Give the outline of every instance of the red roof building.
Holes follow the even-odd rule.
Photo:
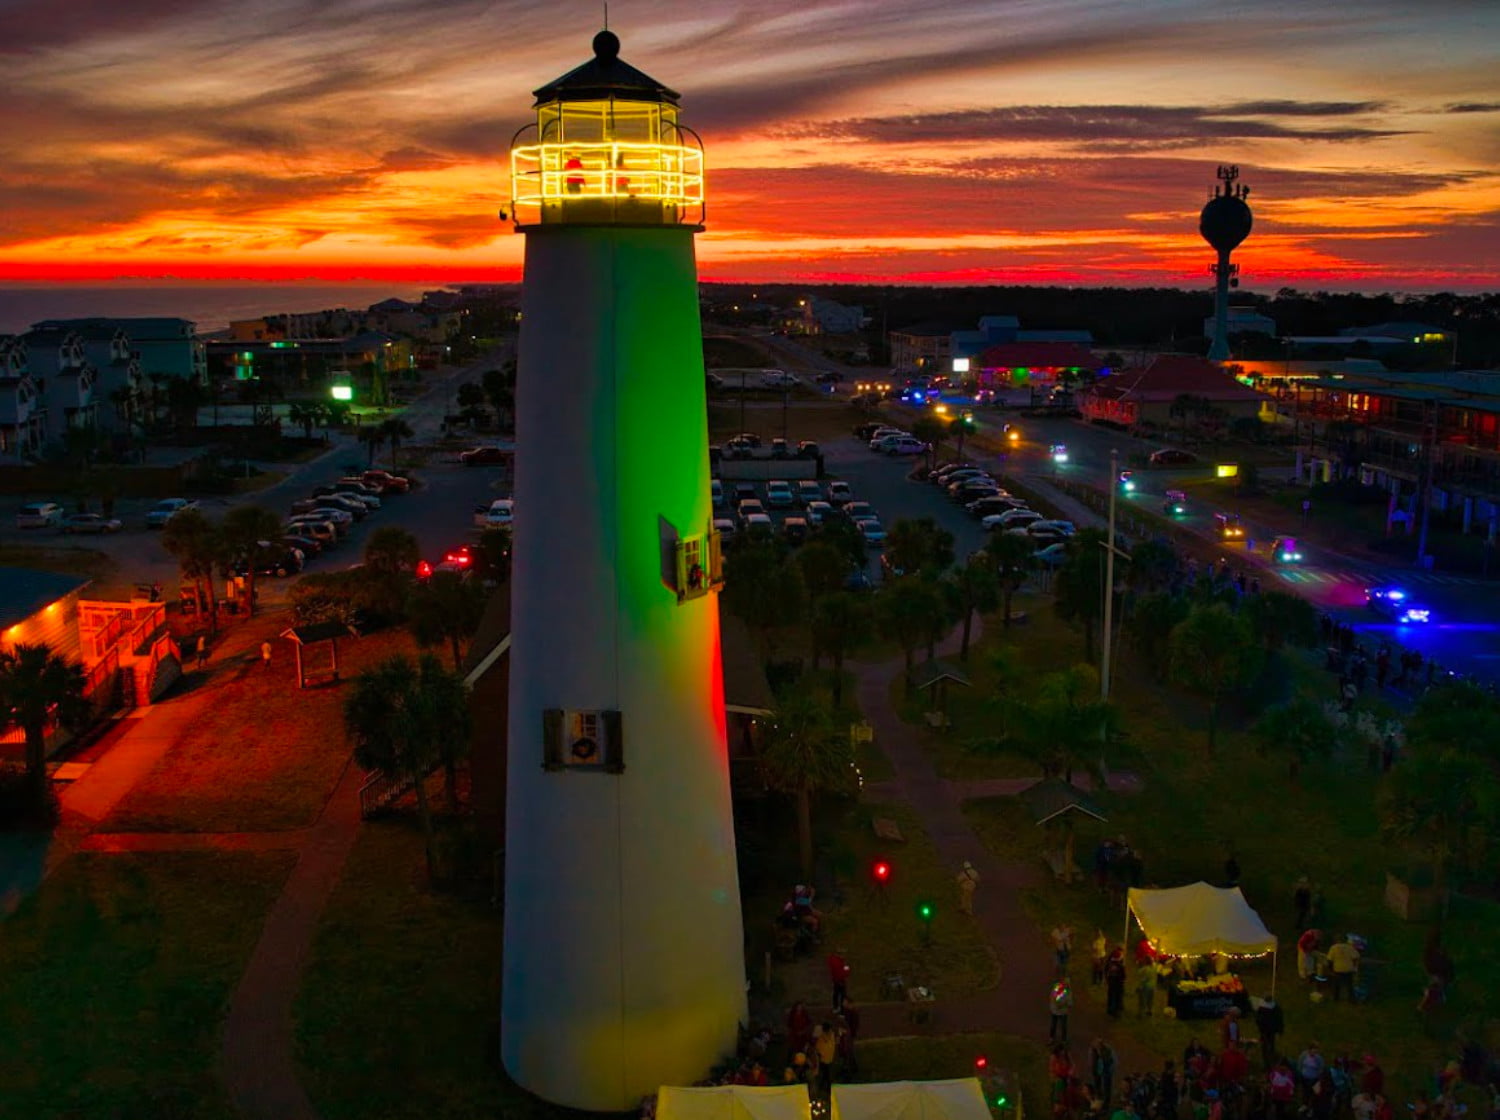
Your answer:
[[[1192,355],[1164,354],[1152,357],[1145,365],[1127,367],[1079,393],[1079,407],[1085,420],[1107,422],[1130,428],[1146,424],[1166,426],[1172,421],[1171,407],[1180,397],[1189,396],[1205,401],[1231,419],[1256,416],[1271,397],[1241,384],[1218,363]]]
[[[996,344],[982,351],[971,363],[971,375],[977,378],[980,389],[1033,384],[1054,384],[1062,373],[1081,370],[1094,370],[1099,366],[1088,347],[1074,342],[1015,341]]]

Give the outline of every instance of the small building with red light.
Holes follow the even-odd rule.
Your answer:
[[[1129,429],[1152,427],[1165,429],[1176,420],[1172,410],[1179,398],[1188,397],[1217,411],[1226,422],[1259,415],[1272,400],[1269,395],[1243,385],[1217,362],[1192,355],[1163,354],[1150,357],[1146,362],[1121,369],[1112,376],[1080,391],[1077,404],[1085,420],[1112,424]]]
[[[980,389],[998,389],[1039,385],[1052,386],[1071,375],[1096,372],[1099,364],[1088,347],[1077,342],[1061,341],[1013,341],[999,343],[982,350],[971,362],[971,375],[976,378]]]

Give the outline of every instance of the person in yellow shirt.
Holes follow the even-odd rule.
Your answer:
[[[1354,996],[1354,982],[1361,956],[1359,950],[1346,938],[1330,948],[1327,955],[1332,975],[1332,987],[1333,997],[1336,1001],[1341,998],[1341,991],[1347,991],[1352,1003]]]

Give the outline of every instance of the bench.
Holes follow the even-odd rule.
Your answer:
[[[1044,861],[1058,881],[1070,883],[1082,877],[1082,872],[1076,861],[1069,863],[1064,852],[1060,850],[1050,849],[1042,853]]]

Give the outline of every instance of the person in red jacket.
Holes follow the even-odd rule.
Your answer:
[[[851,970],[843,955],[844,950],[838,948],[826,958],[832,987],[832,1008],[834,1012],[840,1011],[847,997],[847,983]]]

